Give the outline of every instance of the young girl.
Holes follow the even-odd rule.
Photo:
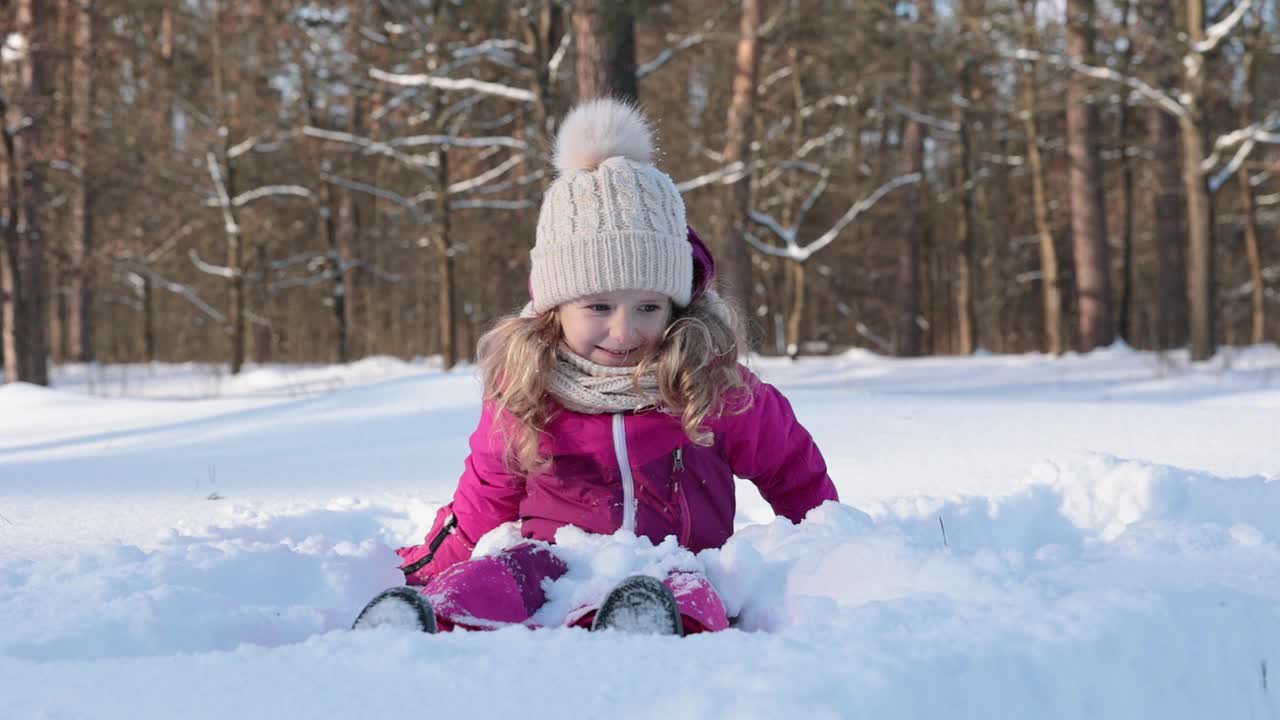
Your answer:
[[[671,534],[690,552],[719,547],[732,535],[735,510],[734,475],[751,480],[777,513],[797,523],[822,501],[838,499],[821,454],[780,393],[737,362],[745,341],[732,312],[709,287],[715,267],[709,253],[687,224],[682,199],[671,179],[652,164],[651,129],[636,109],[610,99],[581,104],[565,118],[554,148],[559,175],[545,193],[531,256],[530,301],[519,315],[506,318],[478,341],[484,383],[484,406],[453,501],[441,509],[423,544],[399,549],[407,585],[381,593],[362,612],[355,627],[408,622],[426,631],[492,628],[513,623],[527,623],[545,601],[544,581],[564,575],[568,567],[547,547],[567,524],[601,535],[623,530],[659,542]],[[727,628],[725,608],[704,575],[681,571],[662,579],[634,576],[619,584],[600,605],[573,611],[566,624],[676,634]],[[476,542],[490,530],[515,519],[528,542],[490,556],[470,559]]]

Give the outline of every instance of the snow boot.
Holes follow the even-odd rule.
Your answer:
[[[391,588],[380,593],[369,602],[357,617],[352,626],[353,630],[370,629],[380,627],[398,627],[432,633],[437,632],[437,627],[434,610],[426,598],[413,588],[405,586]]]
[[[591,627],[592,631],[610,629],[639,634],[674,635],[683,636],[683,622],[674,595],[668,587],[656,578],[638,575],[626,578],[609,592],[596,614]]]

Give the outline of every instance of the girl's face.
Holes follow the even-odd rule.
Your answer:
[[[671,300],[664,295],[646,290],[620,290],[588,296],[560,305],[557,309],[565,343],[577,355],[601,365],[620,367],[634,365],[656,351],[671,314]]]

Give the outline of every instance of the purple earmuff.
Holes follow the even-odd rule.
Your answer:
[[[687,225],[688,231],[687,237],[690,244],[693,258],[693,282],[690,303],[696,300],[704,294],[710,286],[715,274],[715,263],[712,254],[700,238],[692,228]]]

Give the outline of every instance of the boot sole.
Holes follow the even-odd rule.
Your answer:
[[[683,624],[677,602],[671,590],[659,580],[648,576],[632,576],[619,583],[605,598],[592,623],[591,631],[611,629],[634,633],[683,636]]]
[[[402,586],[388,589],[380,593],[369,602],[356,618],[352,626],[353,630],[370,629],[383,626],[404,626],[416,623],[418,629],[426,633],[433,634],[437,632],[437,624],[433,608],[421,594],[412,588]]]

